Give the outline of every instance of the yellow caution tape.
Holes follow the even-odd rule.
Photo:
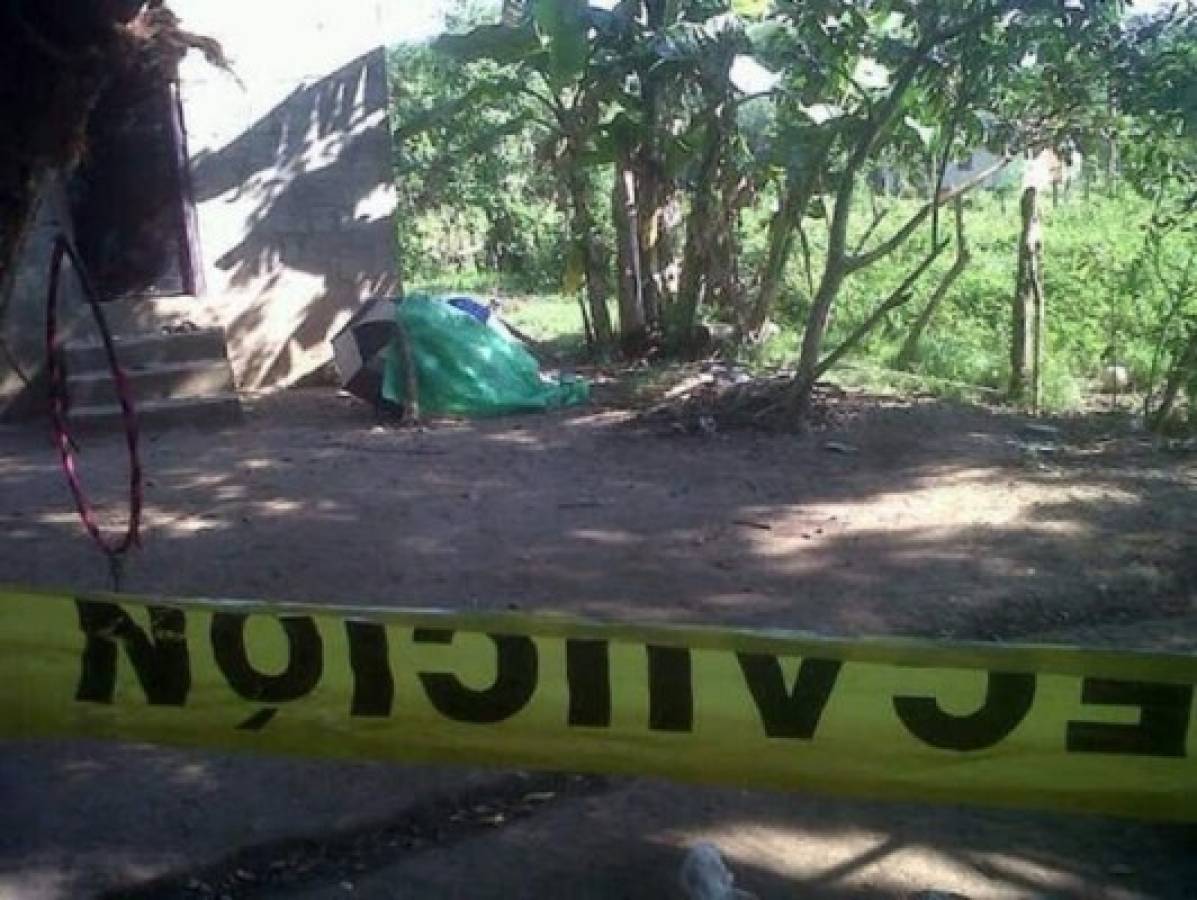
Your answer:
[[[607,624],[550,616],[496,615],[213,601],[151,600],[109,595],[72,596],[0,588],[0,738],[99,737],[247,751],[386,760],[479,764],[647,775],[749,787],[825,791],[863,796],[1096,812],[1162,820],[1197,821],[1197,769],[1193,759],[1197,657],[1044,646],[983,645],[888,639],[834,640],[782,632]]]

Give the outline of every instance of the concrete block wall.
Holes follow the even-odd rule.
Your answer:
[[[191,159],[205,293],[190,320],[224,326],[238,383],[243,390],[287,386],[311,374],[330,359],[327,342],[364,298],[397,292],[399,280],[386,70],[383,3],[378,0],[289,0],[285,3],[246,3],[241,0],[176,0],[172,5],[190,29],[219,39],[234,68],[230,76],[196,57],[187,59],[181,74],[181,94]]]

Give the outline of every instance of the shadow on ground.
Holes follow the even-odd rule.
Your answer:
[[[220,433],[181,431],[146,437],[147,534],[126,586],[134,592],[373,604],[562,610],[618,619],[723,622],[846,634],[891,633],[994,639],[1081,632],[1090,643],[1171,645],[1194,611],[1197,559],[1194,458],[1165,454],[1133,436],[1079,433],[1051,454],[1028,450],[1018,417],[938,403],[868,409],[827,435],[679,437],[636,428],[618,411],[602,410],[402,432],[375,429],[369,413],[330,392],[297,392],[256,402],[245,427]],[[885,806],[669,787],[638,780],[546,809],[506,827],[407,853],[383,854],[337,876],[370,897],[660,896],[672,882],[683,843],[717,839],[747,887],[762,896],[881,897],[934,887],[978,896],[1183,896],[1193,880],[1190,832],[1082,819]],[[484,788],[500,775],[248,759],[142,748],[70,744],[7,747],[0,756],[0,894],[25,900],[124,890],[168,873],[186,873],[178,889],[242,846],[282,847],[295,838],[382,827],[470,784]],[[107,569],[81,533],[48,443],[39,434],[6,429],[0,453],[0,583],[103,588]],[[83,445],[84,470],[104,509],[115,509],[124,465],[119,438],[99,438]],[[313,897],[345,893],[339,881],[302,885]],[[272,896],[247,881],[229,896]],[[847,454],[824,449],[829,438],[848,446]]]

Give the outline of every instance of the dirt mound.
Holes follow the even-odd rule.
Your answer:
[[[675,433],[704,434],[749,430],[773,433],[794,433],[837,427],[858,415],[866,399],[827,382],[817,383],[808,412],[803,416],[796,411],[792,390],[794,372],[780,369],[763,375],[755,375],[739,367],[723,364],[709,364],[667,390],[659,402],[652,405],[637,417],[637,422],[667,429]]]

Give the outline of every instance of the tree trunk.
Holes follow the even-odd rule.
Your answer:
[[[722,116],[717,112],[712,118],[710,135],[695,182],[695,187],[689,216],[686,225],[686,236],[677,304],[677,315],[673,323],[676,330],[675,340],[683,346],[688,346],[693,338],[699,308],[710,289],[710,255],[714,226],[713,220],[717,208],[712,182],[714,178],[722,145],[720,124]]]
[[[869,128],[860,135],[840,177],[828,234],[828,243],[824,271],[809,312],[796,374],[790,390],[789,407],[800,420],[808,415],[819,364],[819,358],[832,307],[844,282],[850,271],[847,240],[857,176],[868,160],[880,135],[889,128],[914,77],[917,68],[911,67],[897,78],[889,96]]]
[[[831,309],[848,274],[847,239],[854,193],[856,173],[864,160],[860,157],[854,169],[850,166],[841,177],[828,234],[828,245],[824,270],[807,319],[797,370],[791,390],[790,404],[795,415],[801,420],[808,415],[813,391],[817,379],[821,349],[830,318]],[[863,156],[858,149],[857,157]]]
[[[567,171],[566,178],[573,211],[574,241],[582,261],[584,279],[596,351],[602,353],[610,348],[612,341],[612,325],[607,303],[607,288],[601,248],[598,243],[594,221],[590,208],[584,176],[573,158],[566,160]]]
[[[1038,208],[1038,193],[1036,187],[1027,187],[1023,193],[1020,205],[1022,223],[1018,247],[1018,263],[1012,313],[1011,373],[1008,396],[1015,402],[1021,402],[1026,396],[1034,348],[1033,330],[1035,322],[1035,289],[1036,261],[1041,240],[1041,232]]]
[[[706,256],[712,204],[708,189],[700,187],[696,192],[686,227],[686,237],[678,295],[676,315],[673,322],[676,342],[687,347],[692,340],[698,311],[708,289]]]
[[[792,246],[797,219],[801,217],[800,199],[804,203],[806,198],[799,198],[799,188],[791,181],[786,182],[778,207],[771,220],[768,232],[768,255],[762,275],[757,299],[744,326],[745,331],[750,334],[758,333],[770,316],[780,294]]]
[[[1181,356],[1172,368],[1159,404],[1149,418],[1149,424],[1152,430],[1157,431],[1162,430],[1167,424],[1183,385],[1197,376],[1197,325],[1193,325],[1190,330],[1186,346]]]
[[[663,312],[671,296],[665,272],[670,261],[665,211],[668,191],[661,142],[662,131],[661,112],[662,75],[658,70],[651,68],[641,74],[641,93],[643,101],[643,141],[629,162],[636,190],[637,224],[636,233],[639,249],[642,304],[647,329],[659,333],[663,325]],[[646,27],[653,31],[664,28],[669,4],[662,0],[645,0]]]
[[[954,205],[956,218],[957,246],[956,257],[952,267],[936,288],[916,319],[904,344],[895,361],[895,367],[905,369],[910,368],[917,356],[919,345],[929,325],[952,286],[966,268],[971,258],[965,239],[963,208],[963,198],[957,198]]]
[[[20,236],[26,227],[38,184],[50,170],[69,170],[85,150],[87,123],[99,94],[114,74],[141,68],[172,74],[189,49],[199,49],[213,65],[228,67],[217,42],[183,31],[176,16],[161,4],[141,0],[110,0],[86,3],[0,3],[0,83],[6,86],[0,107],[0,231],[0,278],[13,270]]]
[[[13,171],[0,171],[0,335],[2,330],[15,279],[16,270],[32,225],[37,206],[38,188],[40,180],[21,167],[13,167]]]
[[[795,415],[802,419],[808,415],[813,391],[818,377],[819,356],[829,320],[831,308],[847,274],[843,259],[829,260],[808,316],[798,365],[791,391],[791,403]]]
[[[619,279],[618,303],[620,318],[619,326],[621,348],[626,355],[633,356],[641,354],[647,345],[647,322],[644,299],[644,280],[642,276],[639,213],[637,203],[635,175],[625,159],[617,164],[612,195],[612,214],[616,232]]]

